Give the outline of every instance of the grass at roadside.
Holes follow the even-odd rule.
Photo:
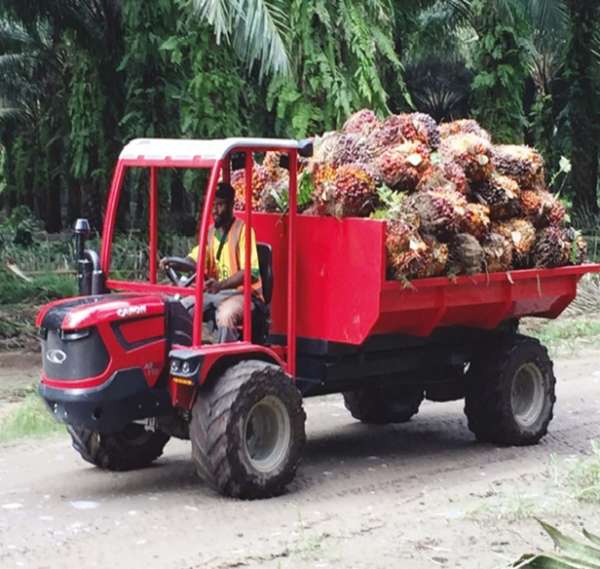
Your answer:
[[[524,320],[521,327],[523,333],[536,337],[550,350],[553,355],[572,355],[582,348],[595,344],[600,340],[600,314],[575,317],[565,317],[550,321],[528,319]]]
[[[4,417],[0,419],[0,443],[4,443],[26,438],[39,437],[43,437],[59,433],[64,432],[64,427],[55,421],[48,411],[45,405],[36,392],[30,391],[21,402],[14,406]]]

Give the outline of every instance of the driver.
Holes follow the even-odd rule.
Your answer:
[[[205,316],[214,312],[219,343],[239,341],[238,327],[242,324],[244,303],[243,290],[245,258],[245,224],[233,215],[235,191],[229,183],[218,183],[213,209],[213,218],[214,224],[209,227],[207,243],[206,270],[206,278],[204,286],[203,307]],[[252,230],[251,256],[252,302],[262,302],[262,286],[254,231]],[[198,245],[189,254],[187,259],[195,263],[198,259]],[[164,269],[167,264],[167,259],[161,259],[160,266]]]

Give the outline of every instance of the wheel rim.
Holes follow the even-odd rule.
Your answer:
[[[291,432],[290,419],[284,404],[277,398],[273,396],[267,396],[253,406],[246,419],[244,427],[244,435],[245,451],[249,461],[256,470],[267,473],[277,469],[285,459],[291,439]]]
[[[530,427],[537,421],[543,411],[545,398],[544,377],[540,369],[534,363],[528,363],[521,366],[517,371],[514,377],[511,393],[511,403],[514,417],[517,423],[523,427]]]

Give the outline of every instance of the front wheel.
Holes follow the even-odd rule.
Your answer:
[[[266,498],[280,494],[293,479],[305,444],[305,415],[302,405],[302,397],[297,389],[278,366],[259,361],[246,361],[231,367],[207,390],[199,393],[193,408],[190,429],[192,455],[198,474],[211,486],[223,495],[247,499]]]
[[[84,460],[100,468],[115,471],[131,470],[145,467],[161,456],[164,448],[170,437],[166,434],[161,432],[148,432],[141,424],[131,423],[121,432],[112,434],[104,434],[85,429],[72,426],[68,426],[68,431],[72,439],[73,446],[79,453]]]
[[[553,407],[556,400],[555,393],[555,379],[552,362],[545,348],[535,339],[520,335],[515,335],[494,346],[490,345],[483,348],[478,358],[472,364],[467,375],[467,390],[465,402],[465,411],[470,429],[480,441],[516,446],[536,444],[546,434],[553,415]]]

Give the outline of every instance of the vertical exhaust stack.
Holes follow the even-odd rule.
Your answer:
[[[105,292],[104,287],[104,275],[100,265],[100,260],[96,251],[85,249],[86,240],[91,236],[91,229],[88,219],[81,218],[76,221],[74,229],[76,247],[77,263],[77,275],[79,295],[83,296],[101,294]]]

